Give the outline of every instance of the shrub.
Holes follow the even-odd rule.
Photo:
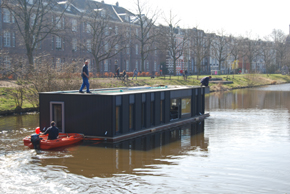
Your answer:
[[[128,77],[133,77],[133,72],[127,72]]]

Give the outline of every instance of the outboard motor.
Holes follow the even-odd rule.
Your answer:
[[[35,150],[38,150],[40,147],[40,138],[38,134],[35,134],[31,135],[31,141]]]

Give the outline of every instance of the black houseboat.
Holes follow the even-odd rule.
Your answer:
[[[117,141],[117,140],[165,129],[172,126],[187,122],[191,122],[210,115],[204,114],[205,108],[205,93],[208,93],[208,87],[190,86],[167,86],[149,87],[145,86],[141,87],[113,88],[97,89],[91,90],[91,94],[81,93],[77,91],[65,91],[47,92],[39,93],[40,113],[40,125],[41,129],[48,126],[53,119],[58,127],[63,133],[82,133],[87,137],[104,138],[108,140]]]

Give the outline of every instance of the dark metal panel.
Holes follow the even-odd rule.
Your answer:
[[[154,113],[155,111],[155,116],[154,120],[155,120],[154,124],[155,126],[160,125],[160,113],[161,115],[160,111],[161,109],[160,104],[161,98],[161,94],[160,92],[156,92],[155,95],[155,102],[154,102],[155,104],[154,105],[155,109]]]
[[[205,112],[205,87],[203,87],[201,91],[202,91],[201,96],[201,103],[202,101],[201,106],[201,113],[204,114]]]
[[[50,109],[49,102],[54,101],[64,102],[65,128],[65,132],[70,133],[83,133],[87,135],[103,136],[107,130],[112,128],[112,96],[81,95],[74,95],[52,94],[40,94],[43,95],[40,102],[42,107],[40,111],[41,116],[41,127],[48,127],[50,118]]]
[[[191,115],[192,117],[195,116],[197,111],[196,110],[196,106],[197,108],[196,103],[196,95],[192,95],[191,98]],[[192,89],[192,93],[195,94],[196,93],[196,89]]]
[[[141,114],[142,98],[142,94],[136,94],[135,97],[135,127],[136,131],[141,129]]]
[[[116,104],[117,106],[116,96],[113,96],[112,99],[112,111],[111,109],[112,113],[112,126],[109,130],[108,128],[108,132],[107,136],[111,137],[116,135]]]
[[[124,134],[129,132],[129,95],[123,95],[122,98],[122,104],[121,113],[122,111],[121,118],[122,122],[121,124],[122,128],[121,129],[121,133]]]
[[[170,96],[171,100],[173,98],[181,98],[185,97],[190,96],[192,95],[192,91],[191,89],[187,89],[185,90],[171,91],[170,92]]]
[[[197,100],[197,114],[200,114],[201,112],[202,107],[201,106],[202,101],[201,100],[201,88],[198,88],[197,91],[198,91]]]
[[[147,128],[151,127],[150,120],[150,107],[151,97],[151,93],[146,93],[145,96],[146,94],[145,109],[146,107],[145,116],[145,128]]]
[[[165,106],[164,107],[164,123],[169,123],[170,121],[170,92],[168,91],[166,92],[165,93],[165,97],[164,102]]]

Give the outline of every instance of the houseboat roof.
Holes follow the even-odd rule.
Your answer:
[[[162,85],[163,86],[148,86],[128,87],[110,88],[90,89],[91,93],[89,95],[121,95],[133,93],[141,93],[154,92],[167,91],[180,90],[191,89],[200,87],[201,86],[197,86],[171,85],[166,86]],[[89,94],[83,93],[79,93],[79,91],[77,90],[70,90],[68,91],[63,91],[43,92],[39,93],[42,94],[74,94],[83,95],[87,95]]]

